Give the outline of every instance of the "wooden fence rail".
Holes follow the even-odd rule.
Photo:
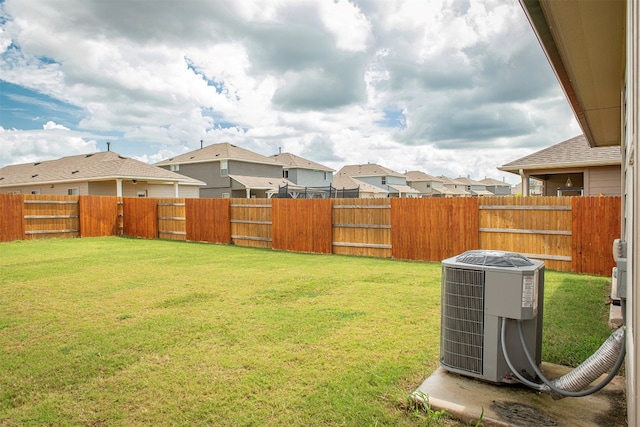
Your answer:
[[[430,261],[439,261],[471,249],[511,250],[543,261],[549,269],[601,275],[609,275],[614,264],[611,254],[611,242],[620,236],[620,197],[539,197],[523,198],[507,197],[423,199],[165,199],[0,194],[0,241],[62,237],[86,237],[120,235],[229,244],[292,251],[339,254]]]

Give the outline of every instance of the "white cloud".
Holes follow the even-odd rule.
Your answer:
[[[78,116],[64,121],[45,114],[57,108],[55,103],[15,94],[10,100],[45,123],[43,130],[2,130],[3,164],[30,157],[52,157],[95,149],[108,138],[120,153],[153,162],[208,144],[228,142],[268,155],[284,149],[339,170],[344,164],[379,162],[397,171],[420,169],[432,174],[469,175],[473,177],[500,176],[496,166],[580,133],[575,121],[518,3],[507,0],[372,0],[367,2],[312,0],[233,0],[170,2],[141,2],[90,0],[6,0],[0,7],[7,19],[0,26],[0,65],[1,79],[78,107]],[[406,128],[385,125],[388,112],[402,113]]]

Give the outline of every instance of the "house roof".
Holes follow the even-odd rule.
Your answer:
[[[467,196],[471,194],[469,192],[465,190],[452,187],[438,186],[440,187],[433,187],[432,190],[434,193],[438,193],[443,195],[460,196]]]
[[[365,182],[349,176],[342,174],[338,174],[334,176],[333,183],[333,187],[337,189],[346,189],[359,188],[361,193],[372,193],[387,194],[388,191],[376,186],[369,184]]]
[[[485,186],[487,185],[483,183],[466,177],[459,177],[457,178],[452,180],[454,183],[459,184],[470,186]]]
[[[9,186],[66,182],[97,181],[109,179],[134,179],[152,181],[162,181],[177,182],[184,185],[205,185],[204,182],[191,178],[136,160],[122,156],[111,151],[64,157],[54,160],[6,166],[0,169],[0,187]]]
[[[294,186],[296,185],[286,179],[282,178],[258,177],[251,176],[233,175],[229,175],[229,177],[245,187],[245,188],[256,189],[262,189],[267,190],[272,189],[276,189],[281,186],[286,185]]]
[[[478,181],[480,182],[487,186],[498,186],[511,187],[511,184],[510,184],[506,182],[502,181],[492,178],[485,178],[485,179]]]
[[[334,170],[318,163],[309,160],[293,154],[289,153],[281,153],[270,156],[277,162],[286,168],[296,168],[314,170],[326,171],[330,172],[334,172]]]
[[[499,170],[518,174],[520,169],[528,169],[526,170],[595,166],[621,165],[621,155],[620,146],[591,147],[588,143],[584,135],[580,135],[564,141],[498,167]]]
[[[603,146],[620,145],[621,135],[620,119],[622,108],[622,98],[620,94],[624,91],[625,77],[625,30],[627,3],[633,2],[617,1],[575,1],[519,0],[528,18],[584,133],[592,146]]]
[[[441,179],[430,175],[421,171],[409,171],[404,174],[406,176],[407,182],[441,182]]]
[[[411,187],[406,185],[394,184],[388,184],[389,187],[394,189],[403,194],[420,194],[420,191],[417,190]]]
[[[342,167],[338,173],[339,174],[345,175],[357,178],[360,177],[385,176],[404,177],[404,175],[382,166],[375,164],[362,164],[360,165],[347,165]]]
[[[269,164],[277,164],[274,158],[268,157],[234,145],[229,143],[219,143],[210,145],[199,149],[155,163],[155,166],[166,166],[176,164],[202,163],[225,160],[234,160],[252,163]]]

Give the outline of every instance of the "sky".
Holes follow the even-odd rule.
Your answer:
[[[226,142],[268,156],[284,151],[338,170],[345,165],[375,163],[401,173],[415,169],[435,176],[493,178],[517,184],[518,176],[496,170],[501,165],[582,133],[518,0],[11,0],[0,0],[0,167],[106,150],[110,140],[111,150],[151,164],[211,144]]]

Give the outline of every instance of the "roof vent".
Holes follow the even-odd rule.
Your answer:
[[[34,163],[34,166],[40,165],[41,163],[42,162],[38,162]]]
[[[126,159],[126,157],[119,155],[118,158],[124,160]]]
[[[5,177],[0,177],[0,180],[3,180],[4,178]]]
[[[74,170],[70,173],[75,174],[79,172],[79,170]]]
[[[94,155],[95,154],[91,153],[84,156],[87,158],[90,157]]]
[[[191,156],[190,159],[193,159],[194,157],[195,156]]]
[[[38,176],[38,175],[39,174],[35,174],[30,177],[34,178]]]

